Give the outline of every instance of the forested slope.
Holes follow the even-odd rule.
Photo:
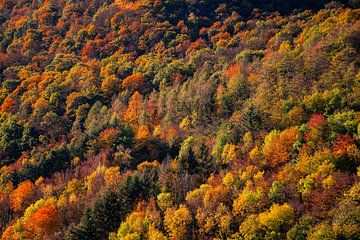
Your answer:
[[[3,240],[44,239],[92,240],[99,239],[121,240],[252,239],[360,239],[360,16],[359,1],[332,2],[328,1],[185,0],[0,0],[0,232]]]

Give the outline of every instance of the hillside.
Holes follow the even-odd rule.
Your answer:
[[[259,239],[322,240],[360,239],[360,1],[332,1],[183,0],[0,0],[0,240],[107,240],[183,240],[198,239],[255,240]]]

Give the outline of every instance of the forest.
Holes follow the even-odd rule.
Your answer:
[[[0,0],[0,240],[284,240],[358,240],[360,236],[360,1],[261,0]]]

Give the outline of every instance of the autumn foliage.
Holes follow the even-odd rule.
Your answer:
[[[123,116],[123,120],[130,123],[138,123],[141,117],[141,115],[143,111],[143,103],[142,96],[137,90],[132,96],[130,100],[127,108]]]
[[[33,183],[28,180],[23,182],[12,192],[11,197],[11,203],[13,211],[17,212],[22,210],[30,203],[31,199],[34,194],[35,187]]]
[[[140,90],[144,87],[145,83],[144,79],[144,75],[140,73],[137,73],[127,77],[122,81],[121,86],[124,89],[128,89],[131,91],[135,91]]]
[[[60,214],[59,212],[54,205],[50,205],[39,208],[34,212],[33,212],[28,220],[27,225],[26,223],[25,228],[29,233],[31,238],[37,239],[43,237],[43,236],[47,236],[55,232],[56,232],[60,225]]]
[[[359,201],[360,191],[360,6],[358,0],[331,1],[327,0],[310,1],[200,0],[0,0],[0,237],[5,240],[87,240],[153,240],[224,239],[228,240],[287,239],[291,240],[346,239],[360,239]]]

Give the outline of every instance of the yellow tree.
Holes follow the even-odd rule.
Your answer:
[[[101,89],[107,97],[110,97],[115,94],[117,89],[118,89],[118,85],[120,81],[115,75],[110,75],[105,77],[101,84]]]
[[[183,205],[180,205],[179,209],[175,210],[174,208],[168,208],[165,215],[164,220],[165,226],[172,239],[180,240],[191,239],[191,231],[190,233],[192,223],[193,221],[191,214],[187,207]]]

